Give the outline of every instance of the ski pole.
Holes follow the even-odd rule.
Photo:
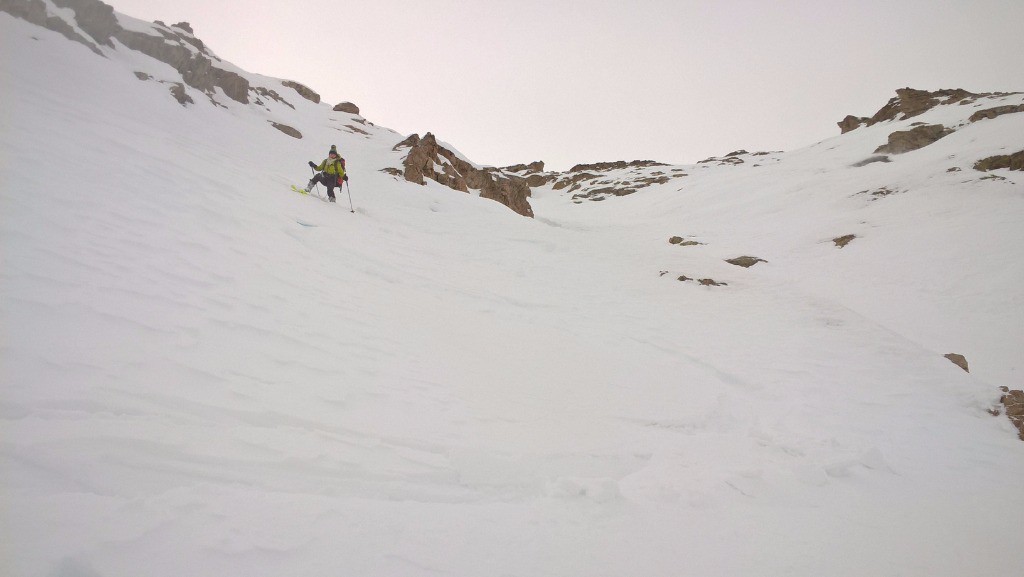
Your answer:
[[[318,198],[322,198],[319,191],[319,182],[315,182],[315,187],[317,192]],[[311,166],[310,168],[314,175],[314,179],[316,176],[316,170]]]
[[[350,186],[347,180],[344,181],[350,202],[350,212],[354,214],[354,208],[353,208],[351,195]]]

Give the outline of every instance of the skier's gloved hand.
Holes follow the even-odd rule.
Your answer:
[[[310,161],[308,163],[310,167],[314,169],[316,168],[316,164],[314,162]]]
[[[343,177],[343,180],[346,182],[348,182],[349,178],[347,174]]]

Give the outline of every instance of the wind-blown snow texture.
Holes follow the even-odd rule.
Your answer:
[[[689,175],[624,198],[577,205],[557,190],[535,190],[536,220],[430,182],[421,188],[379,171],[400,161],[391,148],[404,136],[366,124],[367,136],[344,129],[352,117],[301,99],[270,78],[246,76],[281,93],[294,105],[247,106],[189,90],[196,104],[181,107],[156,80],[181,81],[170,67],[121,47],[100,58],[81,45],[0,12],[2,103],[0,141],[0,570],[4,575],[77,577],[266,575],[461,576],[1017,575],[1024,571],[1024,446],[1007,420],[987,414],[1000,386],[1022,384],[1024,191],[1018,172],[983,181],[974,160],[1020,149],[1024,113],[976,122],[924,149],[854,169],[889,133],[918,121],[957,124],[974,108],[942,106],[920,118],[864,128],[798,151],[768,155],[740,166],[685,166]],[[347,157],[356,212],[287,190],[309,178],[306,160],[321,160],[332,143]],[[769,261],[745,270],[723,261],[747,253]],[[305,138],[294,140],[271,127],[269,119],[297,127]],[[971,375],[941,357],[952,351],[969,357]],[[720,288],[676,281],[679,275],[727,282]],[[680,248],[666,241],[677,234],[705,244]],[[859,237],[841,251],[830,240],[847,233]],[[900,192],[881,198],[869,194],[884,187]]]

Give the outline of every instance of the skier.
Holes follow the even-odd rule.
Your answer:
[[[328,196],[330,202],[336,202],[334,191],[335,186],[341,187],[344,182],[348,181],[348,177],[345,173],[345,160],[339,156],[336,145],[332,145],[328,157],[319,166],[311,161],[308,163],[312,170],[321,171],[312,178],[305,189],[306,194],[310,192],[316,183],[323,183],[327,189]]]

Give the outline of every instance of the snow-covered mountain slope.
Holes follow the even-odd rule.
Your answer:
[[[1019,388],[1021,265],[1014,260],[1024,203],[1018,172],[992,172],[1006,180],[980,180],[970,163],[1015,143],[1024,114],[972,123],[925,148],[854,169],[904,120],[865,127],[763,164],[681,167],[689,175],[605,202],[572,203],[570,193],[539,187],[532,198],[536,220],[428,180],[420,187],[381,170],[401,165],[400,135],[302,98],[245,103],[185,86],[195,103],[183,107],[158,81],[181,82],[175,69],[114,42],[99,55],[82,43],[0,12],[3,91],[0,139],[0,567],[11,576],[352,575],[1007,575],[1021,571],[1024,449],[1008,419],[989,415],[1001,384]],[[345,192],[334,206],[287,190],[309,177],[306,160],[318,160],[336,143],[348,160],[354,215]],[[723,261],[744,254],[768,260],[745,270]],[[970,375],[941,357],[950,351],[968,355]],[[235,71],[254,86],[281,86],[281,82]],[[683,275],[729,283],[716,287],[675,280]],[[302,140],[283,134],[268,120],[296,128]],[[858,236],[842,250],[830,240],[849,233]]]
[[[1024,238],[1024,174],[1012,171],[983,172],[973,168],[982,159],[1024,151],[1024,113],[970,121],[980,111],[1003,107],[1024,109],[1024,94],[983,96],[962,104],[938,105],[923,114],[866,127],[791,153],[749,153],[741,151],[686,167],[616,165],[605,171],[583,168],[564,175],[547,176],[548,185],[534,189],[533,205],[540,215],[563,222],[606,223],[633,238],[643,235],[662,252],[649,266],[679,274],[711,276],[726,282],[777,282],[819,298],[830,299],[936,352],[965,354],[972,362],[971,372],[997,384],[1019,388],[1024,378],[1024,289],[1024,267],[1015,261],[1014,249]],[[928,125],[946,127],[951,133],[920,149],[895,155],[876,152],[892,135]],[[724,263],[727,259],[750,254],[769,262],[744,272]],[[667,244],[672,235],[703,244],[676,249]],[[840,250],[834,241],[845,237],[848,244]]]

